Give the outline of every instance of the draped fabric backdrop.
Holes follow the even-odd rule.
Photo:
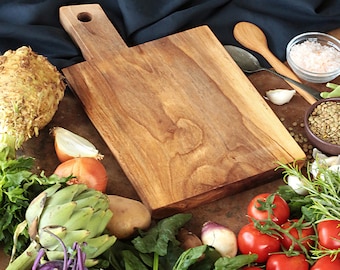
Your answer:
[[[81,1],[59,0],[0,0],[0,52],[2,53],[9,49],[15,49],[23,45],[31,46],[33,50],[48,57],[50,61],[60,69],[83,60],[80,52],[60,25],[58,15],[59,7],[65,5],[96,3],[100,4],[115,27],[129,46],[135,45],[159,38],[200,25],[208,25],[222,43],[227,44],[239,45],[233,37],[232,32],[234,25],[240,21],[248,21],[257,24],[266,34],[270,48],[281,60],[285,60],[285,47],[289,40],[295,35],[308,31],[317,31],[326,32],[340,27],[340,0],[334,0],[109,0],[91,1],[85,0]],[[266,63],[261,59],[262,65]]]

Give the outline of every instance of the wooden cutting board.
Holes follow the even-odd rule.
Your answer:
[[[70,86],[81,101],[87,114],[107,144],[144,203],[152,210],[154,217],[161,217],[185,210],[239,191],[261,184],[275,174],[276,162],[289,163],[297,159],[305,159],[305,154],[290,135],[254,87],[228,54],[208,27],[202,26],[132,47],[126,45],[98,4],[65,6],[60,9],[60,20],[62,25],[80,48],[86,61],[63,69],[64,74]]]

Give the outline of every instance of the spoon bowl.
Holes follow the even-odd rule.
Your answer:
[[[267,69],[262,67],[261,66],[257,58],[253,55],[247,51],[239,47],[230,45],[224,45],[224,47],[233,59],[242,70],[247,73],[251,73],[263,70]]]
[[[256,57],[247,51],[239,47],[230,45],[225,45],[224,47],[236,63],[244,72],[248,73],[252,73],[260,71],[267,71],[297,86],[310,94],[317,100],[321,99],[320,92],[313,88],[303,84],[286,76],[279,73],[273,70],[262,67]]]
[[[263,70],[268,70],[268,69],[261,66],[259,60],[253,55],[249,52],[239,47],[231,45],[224,45],[224,47],[236,63],[244,72],[248,73],[252,73],[257,72]]]

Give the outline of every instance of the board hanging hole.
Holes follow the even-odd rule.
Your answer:
[[[82,22],[88,22],[92,20],[92,17],[90,13],[86,12],[82,12],[77,15],[77,19]]]

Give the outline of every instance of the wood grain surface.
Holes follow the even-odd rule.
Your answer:
[[[305,157],[304,153],[251,83],[234,62],[206,25],[130,48],[123,44],[120,37],[101,9],[99,5],[64,6],[60,10],[60,18],[62,25],[82,50],[86,61],[64,69],[63,71],[71,87],[80,99],[89,117],[113,153],[142,200],[153,212],[155,216],[164,216],[193,207],[262,183],[262,179],[268,179],[274,172],[276,161],[288,163]]]

